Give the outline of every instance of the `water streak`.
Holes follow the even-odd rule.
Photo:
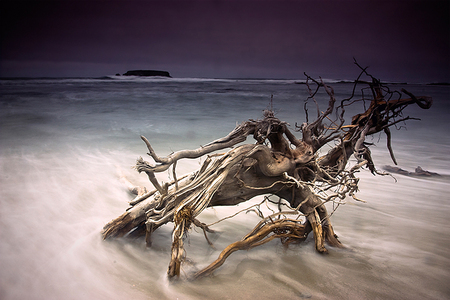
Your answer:
[[[251,118],[261,118],[273,94],[277,117],[292,124],[304,122],[303,101],[307,95],[304,85],[286,81],[184,80],[49,79],[0,81],[0,299],[252,299],[256,298],[371,299],[442,299],[449,296],[450,260],[448,249],[450,243],[448,190],[450,183],[447,178],[412,178],[397,176],[397,182],[391,177],[372,176],[368,171],[362,171],[359,197],[369,202],[365,204],[348,200],[348,204],[338,209],[332,219],[337,234],[350,251],[331,249],[328,256],[320,256],[315,252],[312,239],[286,250],[275,240],[254,250],[235,252],[212,277],[194,282],[168,283],[166,275],[170,254],[171,225],[165,226],[155,232],[153,248],[147,249],[142,239],[101,240],[100,232],[104,224],[122,213],[132,197],[120,184],[117,174],[118,167],[136,184],[150,186],[146,177],[132,170],[136,157],[145,155],[146,149],[138,135],[146,135],[160,156],[185,148],[194,148],[227,134],[238,123]],[[448,86],[407,86],[416,95],[426,94],[434,98],[434,106],[429,112],[413,108],[407,114],[423,118],[407,124],[408,130],[393,131],[393,148],[401,167],[411,170],[418,166],[450,176],[450,135],[447,128],[450,99]],[[185,273],[203,267],[215,259],[221,250],[247,233],[259,221],[255,214],[241,214],[231,220],[219,223],[215,229],[221,233],[210,235],[217,250],[209,248],[200,231],[192,230],[185,247],[192,265],[186,265]],[[372,139],[377,144],[372,151],[377,166],[391,164],[383,135]],[[208,223],[246,207],[247,203],[238,207],[207,209],[199,218]],[[200,161],[181,162],[177,168],[180,175],[198,169]],[[352,87],[341,83],[334,86],[338,97],[345,96]],[[168,182],[171,175],[165,172],[159,178]],[[324,108],[326,97],[317,99]]]

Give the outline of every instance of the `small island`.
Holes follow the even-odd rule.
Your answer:
[[[167,77],[171,77],[169,73],[170,72],[165,71],[151,70],[130,70],[132,71],[128,71],[124,74],[122,75],[127,76],[156,76]]]

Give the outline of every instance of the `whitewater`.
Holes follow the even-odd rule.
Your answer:
[[[428,110],[410,106],[403,115],[422,119],[399,124],[398,130],[392,130],[392,145],[399,167],[413,172],[417,166],[442,175],[437,177],[374,176],[367,170],[360,171],[360,190],[357,196],[366,204],[349,199],[330,217],[335,230],[347,250],[329,248],[329,255],[320,255],[315,251],[312,236],[301,244],[284,248],[278,240],[254,249],[236,252],[210,277],[195,281],[169,282],[166,275],[170,255],[172,224],[165,225],[155,232],[152,248],[146,248],[144,238],[123,238],[104,241],[101,236],[102,226],[124,212],[133,198],[119,180],[119,172],[123,172],[132,183],[152,188],[146,176],[132,169],[138,156],[150,160],[140,135],[147,137],[158,155],[163,156],[182,149],[193,149],[226,135],[238,124],[249,119],[261,119],[263,110],[272,105],[277,117],[290,124],[292,131],[305,120],[304,101],[309,95],[303,80],[263,80],[159,78],[129,78],[112,76],[101,78],[45,78],[0,80],[0,299],[302,299],[445,299],[450,297],[450,220],[450,178],[450,134],[449,130],[450,90],[449,85],[391,84],[391,90],[404,88],[418,96],[426,95],[433,98],[433,106]],[[185,245],[187,256],[194,267],[201,268],[212,262],[227,245],[240,239],[259,221],[258,216],[250,212],[220,223],[214,229],[221,233],[209,235],[216,248],[209,247],[200,230],[191,230]],[[375,164],[381,170],[384,165],[392,165],[384,134],[369,138]],[[202,222],[209,223],[258,202],[260,198],[235,207],[209,208],[198,217]],[[353,87],[350,83],[330,81],[338,100],[350,96]],[[177,167],[178,177],[200,168],[201,160],[183,160]],[[362,112],[363,107],[356,105],[346,113],[348,123],[353,114]],[[325,111],[328,98],[324,95],[316,98],[321,109]],[[172,174],[166,172],[157,175],[160,181],[170,181]],[[315,107],[309,109],[310,121],[315,117]],[[250,136],[246,142],[254,143]]]

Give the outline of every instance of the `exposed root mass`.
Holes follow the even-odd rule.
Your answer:
[[[197,217],[208,207],[239,204],[259,195],[276,195],[279,199],[277,212],[265,218],[257,206],[251,208],[261,216],[262,220],[248,235],[225,248],[216,260],[207,267],[193,275],[194,279],[209,275],[222,265],[228,256],[237,250],[250,249],[279,238],[285,247],[294,242],[303,241],[312,231],[316,250],[321,253],[328,253],[324,243],[334,247],[343,247],[333,230],[329,217],[349,197],[357,201],[363,201],[356,196],[359,180],[355,174],[365,167],[375,174],[383,174],[376,169],[366,138],[381,131],[387,136],[387,149],[394,163],[396,162],[391,143],[391,128],[404,121],[414,119],[408,116],[404,117],[403,112],[407,106],[416,104],[425,110],[431,106],[431,98],[415,96],[405,90],[401,92],[392,91],[358,65],[362,72],[355,82],[352,94],[347,99],[337,100],[331,86],[307,76],[306,86],[310,94],[305,103],[306,122],[295,126],[294,131],[301,132],[301,138],[297,138],[286,122],[277,119],[272,110],[265,110],[262,120],[250,120],[242,123],[226,136],[194,150],[181,150],[162,158],[156,154],[147,138],[142,138],[154,163],[139,158],[136,163],[136,171],[145,173],[154,187],[151,191],[133,185],[124,178],[123,182],[136,197],[130,203],[131,207],[122,215],[105,225],[102,233],[104,238],[121,237],[133,230],[145,232],[147,245],[151,245],[151,234],[162,225],[173,221],[174,226],[168,276],[174,278],[180,276],[181,265],[186,255],[183,241],[191,225],[202,229],[210,245],[206,232],[212,232],[209,226],[198,221]],[[177,179],[176,165],[179,160],[203,157],[207,157],[198,171]],[[346,106],[362,103],[365,111],[352,117],[347,125],[344,117]],[[165,171],[172,167],[173,181],[165,184],[159,183],[154,173]],[[329,97],[328,107],[322,111],[314,98],[321,92]],[[309,123],[308,103],[316,107],[317,119]],[[355,96],[356,87],[364,85],[361,99]],[[331,145],[331,149],[324,155],[318,155],[324,145]],[[246,140],[251,135],[256,142],[236,146]],[[328,213],[325,203],[332,203],[333,211]],[[217,154],[213,153],[235,146],[236,148]],[[368,82],[360,79],[364,76],[369,77]],[[285,204],[281,210],[281,198]],[[265,199],[269,202],[274,203],[269,197]]]

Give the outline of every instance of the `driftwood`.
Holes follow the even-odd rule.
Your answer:
[[[394,173],[407,176],[416,177],[442,177],[443,175],[423,169],[419,166],[415,168],[414,172],[411,172],[398,167],[395,167],[387,165],[383,167],[384,170],[390,173]]]
[[[294,130],[301,132],[301,138],[297,138],[286,123],[276,118],[272,110],[265,110],[263,120],[250,120],[242,123],[226,136],[194,150],[182,150],[160,158],[145,137],[141,137],[147,147],[149,156],[154,160],[154,165],[139,158],[136,163],[137,172],[145,172],[155,189],[151,191],[137,187],[122,178],[131,192],[137,195],[130,203],[131,207],[123,214],[105,225],[102,233],[104,238],[120,237],[132,233],[145,233],[147,246],[151,246],[151,235],[159,226],[171,222],[175,223],[172,238],[172,255],[168,269],[168,277],[180,276],[181,265],[185,257],[183,239],[192,225],[199,227],[204,231],[206,239],[210,243],[206,232],[214,232],[197,218],[206,207],[235,205],[259,195],[277,195],[281,200],[277,204],[281,209],[268,217],[261,214],[262,220],[247,236],[227,247],[211,265],[193,275],[194,279],[210,274],[221,265],[232,252],[243,249],[249,249],[280,237],[284,245],[303,240],[313,231],[316,251],[326,254],[325,242],[334,247],[343,247],[334,232],[325,203],[333,202],[336,209],[348,195],[357,201],[358,179],[354,174],[365,166],[374,174],[381,174],[376,168],[365,140],[367,136],[383,131],[387,137],[387,147],[392,159],[396,163],[391,144],[390,128],[399,123],[413,118],[403,116],[403,111],[408,105],[416,104],[425,109],[431,106],[431,97],[416,97],[407,91],[393,92],[369,74],[355,62],[361,70],[359,77],[355,80],[352,93],[349,98],[337,101],[332,88],[321,80],[315,80],[307,75],[306,86],[310,94],[305,103],[306,122],[295,126]],[[206,155],[206,159],[198,171],[177,180],[176,165],[180,159],[195,159]],[[345,124],[345,108],[358,102],[364,104],[365,111],[352,117],[350,124]],[[165,171],[172,167],[174,181],[161,185],[155,177],[155,173]],[[325,92],[329,100],[326,111],[320,110],[314,97],[320,92]],[[307,103],[314,103],[317,108],[317,118],[312,123],[308,121]],[[325,155],[319,155],[319,149],[328,144],[332,147]],[[356,87],[364,85],[362,98],[355,97]],[[255,143],[239,145],[251,135],[255,139]],[[235,146],[230,150],[221,154],[215,152]],[[362,81],[361,76],[367,76],[370,81]],[[281,198],[287,203],[282,210]],[[300,221],[299,216],[304,216],[305,222]]]

